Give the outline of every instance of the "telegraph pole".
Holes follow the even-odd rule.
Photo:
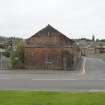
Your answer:
[[[2,69],[2,49],[0,49],[0,54],[1,58],[0,62],[1,60],[0,64],[1,62],[0,66],[1,64],[1,71]]]

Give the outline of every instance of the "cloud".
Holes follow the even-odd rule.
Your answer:
[[[61,31],[69,37],[74,38],[78,38],[83,35],[83,36],[86,35],[86,37],[91,37],[93,33],[96,34],[97,38],[105,38],[105,14],[104,9],[105,11],[105,0],[0,0],[0,26],[1,34],[4,35],[17,35],[25,38],[31,36],[31,35],[39,30],[49,23],[50,24],[57,28],[57,29]]]

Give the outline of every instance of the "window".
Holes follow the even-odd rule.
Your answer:
[[[54,63],[54,58],[50,56],[46,56],[45,58],[45,62],[46,64],[50,64]]]

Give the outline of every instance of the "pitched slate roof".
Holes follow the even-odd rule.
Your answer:
[[[33,35],[32,37],[36,36],[42,33],[48,33],[49,32],[58,33],[62,35],[65,35],[53,27],[49,24],[48,25]]]
[[[61,32],[60,32],[54,28],[50,25],[49,24],[44,28],[42,29],[38,32],[36,33],[40,33],[43,32],[41,33],[47,32],[51,32],[60,33],[61,35]]]
[[[60,35],[64,36],[65,39],[70,41],[74,43],[75,41],[69,38],[59,31],[51,26],[51,25],[48,24],[47,26],[36,33],[31,37],[32,39],[32,37],[40,35],[42,33],[46,33],[50,32],[59,33],[58,35]],[[29,37],[29,39],[30,39],[30,38]]]

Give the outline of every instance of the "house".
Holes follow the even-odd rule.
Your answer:
[[[94,53],[94,49],[89,47],[93,44],[93,41],[85,38],[81,38],[83,39],[75,39],[76,43],[78,44],[81,49],[81,55],[83,56],[87,56],[87,55],[92,53],[93,54]]]
[[[95,53],[97,54],[101,53],[105,53],[105,45],[103,44],[101,44],[95,47]]]
[[[90,42],[88,45],[88,46],[82,48],[81,50],[84,55],[88,56],[96,54],[105,53],[105,43],[103,42]]]
[[[35,34],[31,37],[27,39],[26,40],[25,50],[24,55],[24,60],[25,68],[30,69],[40,69],[47,70],[45,69],[52,70],[71,70],[76,66],[80,59],[81,55],[81,51],[77,44],[72,40],[70,39],[66,36],[54,28],[50,25],[47,25],[47,26]]]

